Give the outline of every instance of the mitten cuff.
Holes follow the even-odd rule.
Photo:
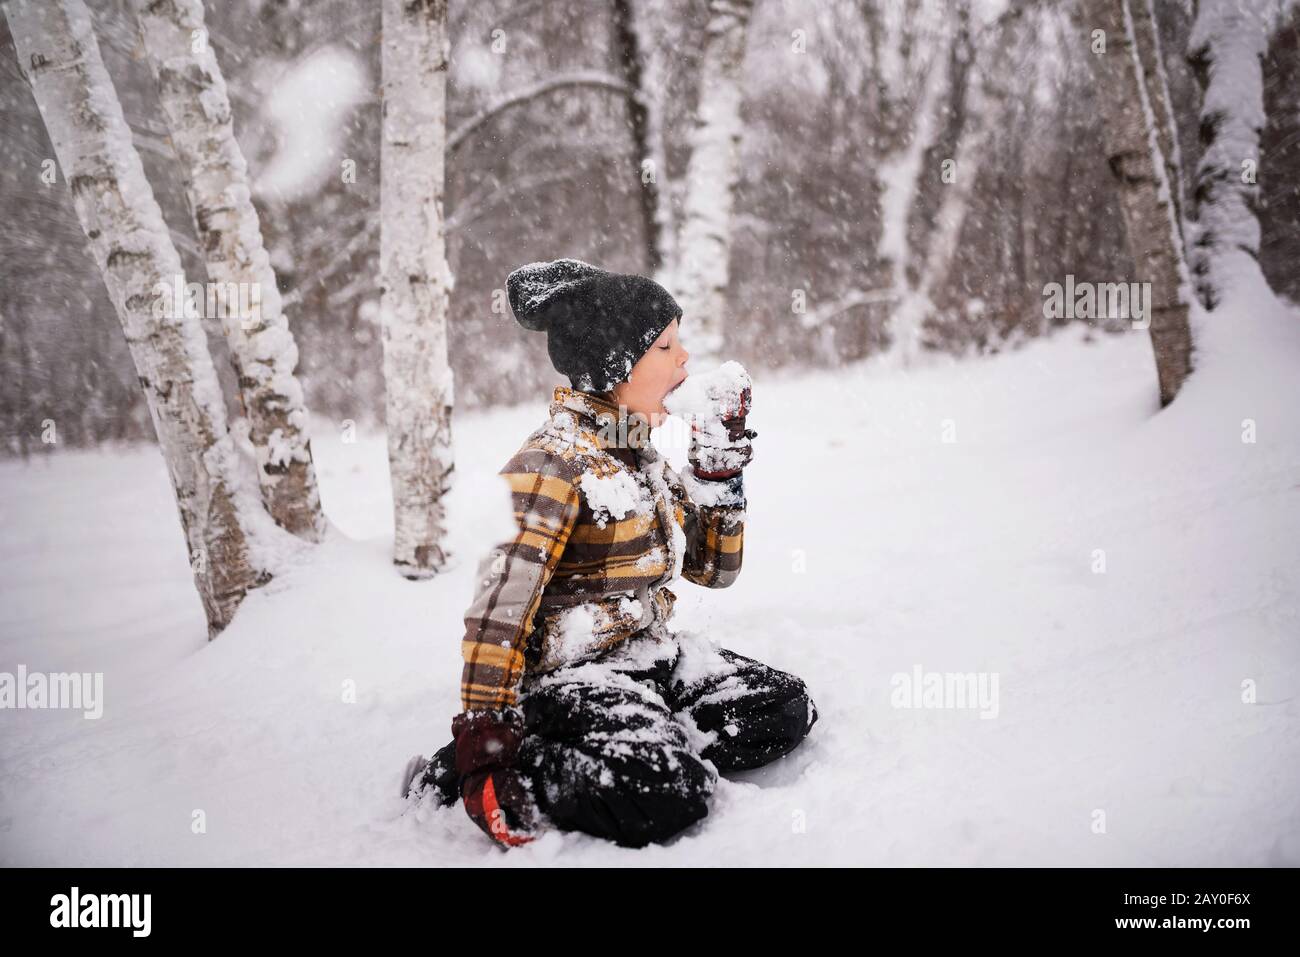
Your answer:
[[[455,760],[457,773],[462,776],[486,769],[510,767],[514,762],[524,734],[524,720],[522,712],[514,708],[497,710],[480,710],[463,712],[452,719],[452,733],[455,739]]]
[[[731,477],[716,479],[698,475],[693,465],[682,474],[683,484],[690,499],[697,505],[707,507],[721,507],[745,508],[746,504],[744,484],[744,472],[739,472]]]

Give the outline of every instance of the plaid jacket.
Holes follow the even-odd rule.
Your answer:
[[[514,707],[525,674],[542,673],[564,664],[592,659],[642,629],[670,617],[676,597],[666,584],[678,577],[706,587],[723,588],[734,582],[741,569],[745,504],[742,476],[725,483],[696,481],[689,471],[679,476],[657,450],[619,418],[619,407],[597,396],[560,385],[555,390],[548,420],[529,437],[499,472],[508,482],[519,533],[499,545],[479,564],[475,596],[466,614],[463,643],[462,705],[465,711]]]

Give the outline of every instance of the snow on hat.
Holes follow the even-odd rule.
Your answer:
[[[682,318],[682,309],[664,287],[644,276],[613,273],[576,259],[566,258],[523,265],[509,274],[505,283],[511,307],[517,321],[527,330],[547,332],[549,357],[557,371],[568,377],[572,386],[582,391],[603,392],[628,379],[635,364],[673,320]]]

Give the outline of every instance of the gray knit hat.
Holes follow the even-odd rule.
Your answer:
[[[673,320],[682,318],[682,308],[662,286],[645,276],[612,273],[577,259],[565,258],[549,262],[538,262],[519,267],[508,275],[506,282],[509,301],[516,319],[526,330],[546,332],[550,358],[557,371],[568,377],[573,388],[590,392],[604,392],[630,377],[632,367]]]

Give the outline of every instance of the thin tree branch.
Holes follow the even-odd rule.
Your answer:
[[[447,152],[451,153],[468,137],[499,114],[510,108],[560,89],[588,87],[608,90],[626,95],[632,92],[623,80],[601,71],[581,71],[549,78],[503,95],[492,101],[481,111],[460,125],[448,135]]]

